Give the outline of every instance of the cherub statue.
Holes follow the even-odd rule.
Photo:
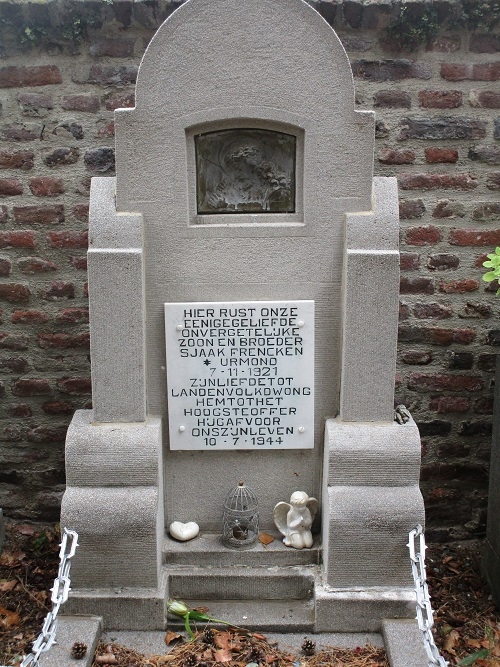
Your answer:
[[[283,540],[284,544],[297,549],[310,548],[313,543],[311,528],[313,521],[319,505],[318,500],[301,491],[296,491],[291,495],[290,504],[285,502],[280,502],[275,506],[273,514],[275,524],[281,533],[285,536]]]

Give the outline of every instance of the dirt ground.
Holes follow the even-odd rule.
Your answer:
[[[426,557],[428,579],[435,619],[435,640],[443,656],[452,665],[486,667],[500,667],[500,615],[480,574],[482,541],[428,546]],[[186,637],[176,637],[169,632],[165,639],[171,649],[167,654],[146,656],[122,646],[99,644],[94,657],[93,667],[112,665],[119,667],[159,667],[167,664],[171,667],[223,667],[225,662],[227,667],[388,667],[385,651],[369,646],[316,652],[312,635],[300,655],[290,655],[271,643],[261,634],[217,627],[212,630],[199,632],[193,642],[188,642]],[[44,527],[6,522],[6,542],[0,558],[0,665],[18,666],[40,632],[45,616],[51,607],[50,590],[57,572],[60,535],[58,526]]]

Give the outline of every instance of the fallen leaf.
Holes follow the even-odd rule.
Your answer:
[[[16,586],[17,582],[16,580],[0,580],[0,592],[7,592],[11,590]]]
[[[4,550],[0,557],[0,565],[7,567],[14,567],[20,564],[20,561],[24,559],[26,554],[20,550],[10,551]]]
[[[165,636],[164,640],[166,645],[168,646],[174,641],[178,639],[182,639],[182,637],[179,633],[169,630],[168,630]]]
[[[227,649],[219,649],[214,652],[214,659],[218,662],[231,662],[232,658],[232,656],[231,652]]]
[[[264,545],[267,545],[273,542],[275,538],[271,535],[267,533],[263,532],[261,532],[258,537],[259,541]]]
[[[460,636],[457,630],[452,630],[448,635],[445,641],[443,646],[444,650],[453,655],[456,655],[454,648]]]
[[[0,607],[0,626],[6,627],[10,627],[15,626],[20,624],[20,618],[18,613],[10,611],[3,607]]]
[[[118,661],[115,655],[111,653],[106,653],[95,657],[95,661],[98,663],[103,664],[116,664],[119,662]]]
[[[202,656],[205,661],[212,661],[213,659],[213,654],[212,649],[208,648],[203,652]]]
[[[256,639],[263,641],[267,641],[266,637],[263,635],[259,633],[253,633],[253,637]]]
[[[207,614],[209,610],[209,608],[207,607],[203,607],[197,607],[193,608],[194,610],[204,614]]]
[[[229,632],[218,632],[214,638],[214,643],[217,649],[228,649],[230,648],[232,636]]]
[[[16,527],[17,532],[23,535],[30,536],[35,534],[35,528],[32,526],[25,524],[21,524]]]

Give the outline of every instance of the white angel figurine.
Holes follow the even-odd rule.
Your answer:
[[[290,504],[285,502],[280,502],[275,506],[273,514],[275,524],[281,533],[285,536],[283,540],[285,546],[293,547],[297,549],[310,548],[313,543],[311,528],[313,521],[319,505],[318,500],[301,491],[296,491],[291,495]]]

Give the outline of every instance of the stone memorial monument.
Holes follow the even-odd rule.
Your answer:
[[[62,506],[62,522],[79,533],[81,546],[74,564],[68,613],[101,614],[108,629],[159,629],[165,626],[165,598],[171,597],[210,607],[211,613],[241,625],[300,631],[377,631],[383,618],[415,618],[414,595],[407,550],[408,531],[424,519],[419,485],[420,441],[415,423],[396,424],[393,409],[399,283],[398,206],[395,178],[373,178],[374,114],[354,110],[354,87],[348,58],[336,34],[314,9],[301,0],[188,0],[160,27],[144,55],[137,79],[135,108],[116,110],[116,178],[93,178],[91,190],[89,268],[93,409],[75,413],[66,443],[67,487]],[[234,550],[221,542],[223,499],[242,479],[258,499],[260,530],[275,535],[273,543]],[[273,524],[273,507],[298,491],[319,500],[311,548],[288,548]],[[166,530],[172,522],[196,522],[201,532],[191,541],[175,541]]]

